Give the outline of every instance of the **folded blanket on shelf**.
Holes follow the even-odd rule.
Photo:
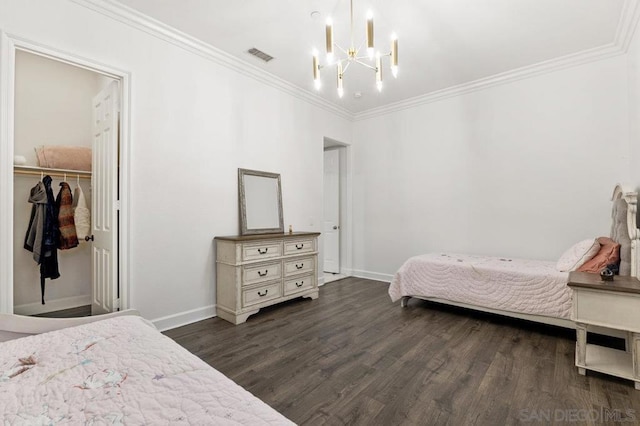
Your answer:
[[[92,151],[89,147],[52,145],[50,146],[40,146],[35,149],[39,167],[76,170],[91,171],[92,161]]]

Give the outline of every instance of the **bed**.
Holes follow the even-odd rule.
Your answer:
[[[71,320],[27,319],[4,314],[0,319],[0,328],[6,341],[0,343],[0,411],[6,424],[165,424],[270,425],[293,424],[279,413],[167,337],[158,332],[151,323],[136,315],[111,315],[101,321],[94,318]],[[32,333],[54,328],[59,329],[38,334]],[[75,322],[81,325],[67,327]]]
[[[443,253],[433,253],[410,257],[394,275],[389,288],[389,294],[393,302],[400,300],[404,308],[411,297],[446,304],[575,329],[574,323],[570,320],[572,291],[567,285],[569,272],[559,272],[556,268],[556,262],[513,258],[503,258]],[[637,227],[637,193],[629,187],[617,184],[613,193],[612,224],[611,239],[620,244],[621,274],[637,277],[637,265],[636,250],[640,237]]]

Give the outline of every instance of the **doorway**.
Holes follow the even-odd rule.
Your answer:
[[[128,265],[128,181],[129,75],[71,55],[25,41],[13,39],[5,33],[0,33],[1,45],[0,92],[2,96],[0,106],[0,163],[3,167],[0,176],[4,188],[0,197],[0,231],[11,238],[3,238],[0,247],[0,312],[33,315],[90,304],[94,314],[129,308]],[[91,219],[86,241],[67,251],[58,250],[60,279],[45,281],[45,304],[40,303],[39,267],[23,246],[31,205],[27,203],[30,189],[46,175],[51,176],[54,196],[58,191],[58,185],[63,181],[82,190],[90,210]],[[62,146],[77,150],[89,149],[91,172],[74,171],[54,164],[41,164],[35,149],[56,148]],[[74,83],[65,89],[65,79]],[[103,232],[106,228],[109,232],[106,241]]]
[[[323,184],[323,243],[324,241],[322,267],[323,273],[323,282],[326,283],[344,278],[350,275],[350,243],[350,219],[349,210],[350,206],[349,183],[349,146],[331,139],[325,138],[324,143]]]

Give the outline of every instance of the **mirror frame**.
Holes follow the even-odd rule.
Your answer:
[[[238,173],[239,202],[240,212],[240,231],[241,235],[250,235],[274,233],[284,233],[283,208],[282,203],[281,179],[280,174],[239,168]],[[247,223],[246,194],[244,182],[244,177],[248,175],[277,179],[277,198],[279,222],[279,226],[274,228],[248,228]]]

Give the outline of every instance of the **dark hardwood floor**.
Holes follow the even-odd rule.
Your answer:
[[[388,284],[364,279],[348,278],[321,286],[319,300],[300,299],[264,309],[244,324],[236,326],[216,318],[167,331],[167,335],[298,424],[348,424],[371,425],[423,424],[478,425],[570,423],[575,424],[615,424],[625,420],[633,424],[640,420],[640,391],[635,390],[632,382],[594,373],[580,377],[574,364],[575,332],[411,299],[407,308],[392,304],[387,294]]]
[[[32,315],[36,317],[59,318],[69,318],[78,317],[91,316],[91,308],[90,304],[85,306],[81,306],[64,310],[54,311],[36,315]]]

